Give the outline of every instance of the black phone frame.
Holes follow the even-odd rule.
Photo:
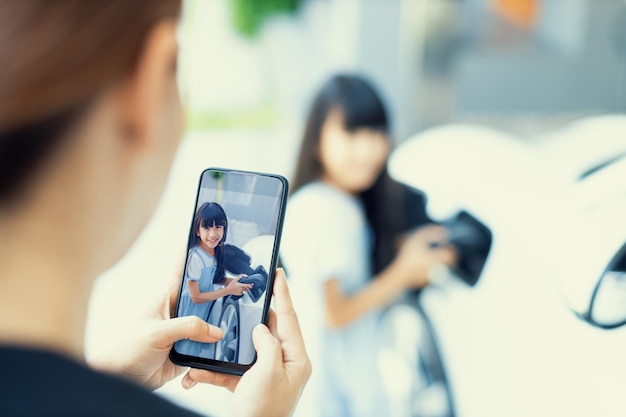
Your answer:
[[[281,175],[261,172],[214,167],[210,167],[202,171],[199,178],[194,208],[191,218],[189,233],[193,227],[193,221],[197,208],[202,183],[205,173],[212,171],[269,177],[277,179],[281,182],[283,189],[281,195],[280,207],[278,215],[276,233],[274,239],[274,245],[268,273],[268,280],[261,322],[267,325],[269,317],[269,313],[275,274],[279,258],[279,250],[283,227],[287,201],[289,190],[289,184],[286,178]],[[221,361],[182,354],[176,351],[173,345],[169,355],[170,360],[176,365],[202,369],[233,375],[242,375],[256,363],[256,352],[254,358],[250,364],[241,364]],[[184,278],[186,271],[184,267],[181,276],[181,281],[178,293],[174,317],[177,317],[180,300],[184,283]],[[188,246],[186,254],[190,249]]]

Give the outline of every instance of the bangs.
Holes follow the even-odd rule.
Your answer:
[[[352,103],[340,103],[337,107],[342,113],[344,117],[344,126],[349,133],[364,128],[387,133],[388,129],[387,117],[383,107],[377,100],[356,100]]]
[[[218,226],[226,227],[227,221],[224,211],[216,204],[209,204],[201,208],[200,215],[200,227],[206,228],[213,227],[213,225]]]
[[[388,116],[381,100],[373,87],[364,80],[358,77],[339,76],[334,78],[329,86],[332,87],[334,99],[331,99],[331,107],[339,110],[343,113],[344,119],[344,126],[348,131],[352,132],[359,129],[365,128],[386,133],[388,132]]]
[[[200,221],[200,225],[202,228],[219,227],[225,227],[226,225],[226,221],[224,221],[220,223],[217,219],[203,218]]]

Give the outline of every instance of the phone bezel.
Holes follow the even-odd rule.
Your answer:
[[[264,303],[261,322],[267,325],[269,316],[269,310],[271,301],[274,278],[279,256],[279,250],[284,220],[289,188],[289,184],[286,178],[277,174],[214,167],[210,167],[202,171],[199,178],[194,207],[190,223],[189,234],[193,226],[193,219],[197,209],[203,177],[207,172],[214,171],[224,173],[234,173],[275,178],[281,182],[283,189],[280,198],[279,210],[277,222],[277,228],[274,240],[274,245],[268,273],[267,295]],[[242,364],[219,361],[214,359],[210,359],[182,354],[176,351],[173,345],[169,355],[171,361],[177,365],[209,370],[234,375],[241,375],[256,363],[256,352],[254,358],[250,364]],[[176,308],[173,317],[177,317],[181,294],[183,289],[185,272],[186,268],[183,268],[177,297]],[[186,253],[191,249],[188,246]]]

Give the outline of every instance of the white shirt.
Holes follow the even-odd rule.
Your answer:
[[[371,264],[371,234],[361,201],[325,183],[315,182],[303,187],[290,198],[287,209],[281,246],[281,258],[287,271],[294,305],[300,319],[308,351],[314,367],[313,375],[302,401],[299,410],[315,407],[322,403],[326,414],[370,416],[388,414],[382,393],[375,359],[379,311],[370,312],[342,329],[330,330],[325,326],[324,283],[332,279],[337,279],[345,295],[349,295],[362,289],[372,277]]]

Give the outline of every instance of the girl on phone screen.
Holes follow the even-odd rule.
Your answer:
[[[240,277],[232,279],[225,277],[224,256],[224,243],[227,236],[228,222],[225,212],[221,206],[214,202],[207,202],[200,206],[195,215],[189,239],[189,249],[178,316],[185,316],[194,315],[206,321],[214,300],[227,295],[241,295],[247,290],[252,288],[253,284],[245,284],[237,282]],[[180,353],[194,356],[211,357],[214,345],[187,340],[181,340],[176,343],[176,350]],[[214,284],[223,284],[223,288],[217,289]]]
[[[282,246],[282,261],[290,274],[295,303],[301,315],[303,328],[315,369],[309,391],[303,395],[302,409],[312,407],[319,416],[378,416],[390,414],[376,364],[376,342],[380,333],[376,327],[382,310],[408,289],[422,287],[428,283],[428,269],[437,263],[451,264],[455,255],[449,247],[430,250],[427,243],[445,241],[445,229],[428,224],[423,196],[412,193],[390,179],[385,168],[390,147],[388,117],[380,97],[368,82],[358,76],[340,75],[330,79],[317,95],[310,111],[293,183],[293,193],[287,209]],[[415,226],[423,226],[405,238],[401,244],[399,237]]]

